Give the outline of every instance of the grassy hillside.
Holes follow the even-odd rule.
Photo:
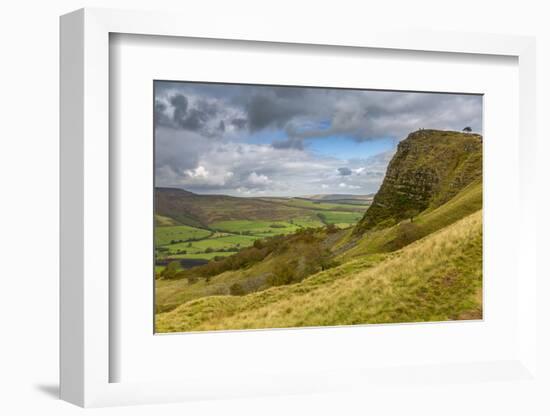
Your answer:
[[[371,196],[332,195],[297,198],[241,198],[195,195],[189,192],[169,189],[157,190],[157,260],[163,262],[174,260],[190,262],[191,266],[171,262],[156,283],[156,325],[159,332],[285,327],[471,319],[482,318],[482,167],[481,140],[480,135],[420,129],[403,141],[390,164],[382,187],[371,202]],[[189,218],[198,226],[186,223]]]
[[[482,208],[482,182],[477,180],[466,187],[448,202],[436,208],[428,209],[417,216],[412,222],[408,219],[402,221],[395,225],[385,228],[368,231],[361,237],[354,236],[351,230],[346,235],[335,247],[335,252],[343,252],[339,257],[347,259],[366,254],[393,251],[449,225]]]
[[[319,254],[331,250],[333,264],[339,264],[357,260],[368,256],[368,262],[372,261],[372,255],[392,252],[445,227],[481,209],[482,205],[482,185],[477,181],[468,186],[450,201],[442,206],[422,213],[411,223],[408,219],[394,226],[385,229],[369,231],[360,237],[353,235],[351,229],[328,233],[320,228],[313,233],[313,238],[305,242],[293,235],[273,243],[279,250],[261,258],[262,261],[247,267],[227,271],[207,279],[199,279],[190,285],[185,278],[174,280],[161,280],[157,282],[156,303],[158,311],[169,311],[185,302],[202,297],[216,295],[229,295],[231,286],[236,283],[241,285],[246,293],[263,290],[270,287],[268,279],[281,268],[288,267],[297,270],[298,280],[319,270]],[[199,277],[206,277],[199,270],[187,272]]]
[[[405,140],[399,142],[398,149],[388,167],[384,180],[370,207],[356,227],[357,234],[376,227],[386,227],[408,217],[412,217],[429,208],[434,208],[447,202],[469,184],[477,180],[481,180],[482,172],[482,144],[480,135],[448,131],[430,130],[420,130],[410,134]]]
[[[273,288],[243,296],[210,296],[185,303],[170,312],[156,314],[156,330],[160,332],[255,328],[268,328],[401,322],[433,321],[481,318],[482,228],[482,215],[479,211],[386,257],[378,255],[363,256],[332,269],[318,273],[297,284]]]

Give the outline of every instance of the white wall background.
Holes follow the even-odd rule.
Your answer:
[[[541,255],[550,248],[541,236],[548,235],[548,205],[550,144],[544,138],[547,132],[545,127],[550,111],[550,30],[545,1],[495,1],[464,0],[460,1],[425,0],[349,1],[250,1],[90,0],[85,2],[64,0],[12,0],[3,2],[0,14],[0,119],[1,123],[0,174],[2,197],[0,204],[0,280],[0,312],[2,327],[0,346],[0,413],[10,415],[41,413],[63,415],[81,413],[81,409],[57,400],[58,348],[58,16],[81,7],[104,7],[173,10],[189,13],[206,22],[213,13],[225,15],[229,20],[235,15],[269,15],[271,19],[281,22],[281,30],[288,24],[302,24],[306,31],[308,24],[323,22],[329,31],[337,31],[340,25],[366,26],[373,25],[430,28],[441,30],[537,35],[538,41],[538,76],[539,178],[541,227],[539,237]],[[399,414],[405,401],[410,413],[459,415],[470,414],[549,414],[528,397],[530,392],[519,393],[504,385],[494,389],[494,401],[466,386],[457,385],[450,388],[440,387],[441,395],[426,397],[416,388],[408,397],[395,397],[390,393],[376,397],[355,397],[342,393],[332,395],[271,398],[217,402],[92,410],[101,415],[148,414],[152,413],[206,415],[229,414],[249,415],[301,414]],[[549,293],[549,284],[539,288]]]

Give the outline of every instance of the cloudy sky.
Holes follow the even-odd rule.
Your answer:
[[[475,132],[481,132],[482,112],[482,97],[474,95],[420,93],[293,87],[217,84],[155,81],[155,180],[157,186],[177,187],[203,194],[225,194],[239,196],[299,196],[323,193],[365,194],[377,191],[398,142],[419,128],[459,130],[469,125]]]

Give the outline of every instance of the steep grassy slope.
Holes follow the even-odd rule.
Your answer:
[[[193,331],[223,329],[269,328],[372,323],[434,321],[456,319],[473,319],[481,317],[482,232],[482,215],[479,211],[391,254],[362,256],[332,269],[314,274],[300,283],[273,288],[243,296],[210,296],[185,303],[170,312],[156,314],[156,330],[161,332]]]
[[[449,201],[439,207],[426,210],[417,216],[412,222],[408,219],[390,227],[368,231],[361,236],[354,235],[351,230],[334,248],[335,253],[340,253],[339,258],[348,259],[367,254],[393,251],[449,225],[482,208],[482,184],[480,180],[476,180],[467,186]]]
[[[426,209],[438,207],[451,199],[465,187],[476,180],[480,181],[482,174],[482,143],[479,135],[437,130],[419,130],[411,134],[398,145],[398,149],[389,165],[383,182],[371,205],[360,222],[356,226],[355,233],[360,234],[370,229],[390,226],[403,219],[415,216]]]

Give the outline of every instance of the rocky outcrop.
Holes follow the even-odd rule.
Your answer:
[[[430,130],[418,130],[399,143],[396,153],[388,166],[385,178],[371,205],[355,229],[356,235],[373,228],[379,228],[392,225],[403,219],[413,217],[424,210],[436,207],[448,201],[466,186],[476,180],[482,180],[482,139],[480,135],[450,131]]]

